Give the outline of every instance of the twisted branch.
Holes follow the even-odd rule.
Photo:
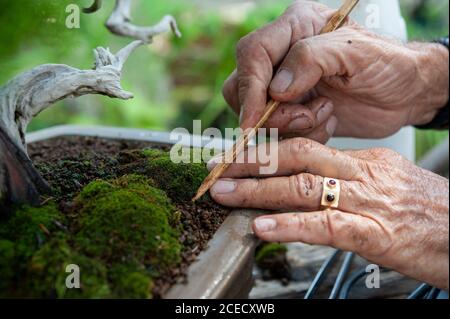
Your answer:
[[[83,9],[83,12],[88,14],[93,13],[97,11],[101,8],[102,4],[102,0],[94,0],[94,2],[90,7],[86,8]]]
[[[0,124],[19,148],[26,152],[26,147],[24,138],[27,126],[32,119],[43,110],[58,101],[71,97],[76,97],[88,94],[99,94],[126,100],[134,97],[131,93],[122,89],[120,83],[123,65],[131,53],[144,42],[134,41],[114,55],[108,49],[102,48],[95,49],[95,66],[93,70],[80,70],[66,65],[52,64],[41,65],[16,77],[0,89]]]
[[[113,33],[117,35],[129,37],[147,42],[151,42],[153,37],[166,32],[171,31],[178,37],[182,37],[177,25],[176,21],[172,16],[168,15],[162,18],[160,22],[153,26],[145,27],[137,26],[131,23],[131,0],[116,0],[116,5],[111,15],[106,23],[106,27]]]

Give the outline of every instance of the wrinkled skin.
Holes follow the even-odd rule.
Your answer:
[[[330,34],[318,35],[335,11],[314,2],[296,1],[278,20],[242,38],[237,46],[237,67],[226,82],[223,89],[224,97],[233,109],[240,114],[241,127],[245,129],[254,126],[263,113],[268,97],[283,103],[267,123],[266,127],[279,128],[280,135],[286,137],[305,137],[282,141],[278,147],[279,167],[273,176],[261,176],[258,163],[232,164],[222,179],[211,188],[211,195],[216,201],[227,206],[266,209],[284,213],[264,216],[255,220],[253,228],[257,236],[267,241],[291,242],[296,241],[330,246],[355,252],[373,262],[448,291],[449,273],[449,181],[418,167],[394,152],[386,149],[339,152],[312,141],[324,143],[332,136],[344,136],[364,138],[380,138],[390,136],[405,126],[427,124],[449,100],[449,51],[441,45],[416,43],[404,44],[378,36],[349,21],[340,29]],[[320,203],[324,176],[341,180],[341,197],[338,209],[321,210]],[[211,170],[219,159],[214,159],[208,165]],[[246,152],[256,152],[253,147]]]
[[[260,163],[231,164],[224,177],[211,188],[211,195],[218,203],[233,207],[257,208],[289,213],[263,216],[255,220],[253,228],[257,236],[269,242],[292,242],[299,241],[311,244],[327,245],[347,251],[352,251],[377,264],[393,269],[418,280],[424,281],[440,288],[448,290],[449,260],[448,226],[449,222],[449,185],[448,180],[418,167],[389,149],[375,149],[341,152],[307,139],[295,138],[280,142],[278,149],[278,171],[270,177],[260,175]],[[338,209],[322,211],[320,206],[324,176],[339,179],[341,183],[341,195]],[[247,152],[256,152],[256,148],[250,148]],[[209,162],[209,170],[214,166],[214,162]],[[265,177],[258,180],[251,177]]]
[[[393,134],[406,125],[426,124],[431,121],[438,111],[448,100],[448,49],[438,44],[404,44],[378,36],[349,21],[340,30],[322,35],[318,35],[334,11],[320,4],[306,1],[297,1],[276,21],[244,37],[237,45],[237,67],[226,82],[223,91],[225,98],[235,111],[241,114],[241,125],[243,129],[254,126],[263,112],[268,96],[284,103],[267,123],[266,127],[278,127],[281,135],[308,137],[324,143],[331,135],[367,138],[382,138]],[[332,105],[333,111],[328,111],[321,120],[317,119],[318,108],[310,108],[305,102],[312,103],[318,97]],[[303,119],[305,124],[289,125],[296,119]]]

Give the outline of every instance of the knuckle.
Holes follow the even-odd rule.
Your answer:
[[[238,58],[244,56],[245,56],[250,52],[254,50],[259,44],[259,36],[257,32],[258,31],[253,31],[240,39],[238,42],[236,46],[236,50],[237,56]]]
[[[334,239],[335,233],[335,225],[336,213],[334,212],[325,211],[325,218],[322,219],[322,224],[324,229],[326,240],[325,238],[326,245],[333,247],[335,247],[335,237]]]
[[[314,62],[315,57],[313,53],[313,47],[310,39],[303,39],[301,40],[296,42],[293,46],[291,51],[294,53],[296,61],[306,65],[309,64],[313,64]]]
[[[295,139],[288,140],[289,145],[288,149],[289,153],[295,156],[300,156],[303,154],[311,152],[313,150],[315,143],[314,141],[304,138],[293,138]]]
[[[225,81],[225,82],[222,89],[222,94],[226,101],[228,102],[230,101],[232,96],[236,93],[235,90],[235,78],[232,76]]]
[[[395,152],[387,148],[379,147],[381,148],[376,148],[372,150],[372,153],[377,154],[381,157],[395,153]]]
[[[293,195],[297,200],[298,206],[303,207],[312,208],[316,208],[317,204],[307,200],[314,198],[319,188],[319,182],[317,177],[311,174],[304,173],[304,174],[295,175],[290,177],[290,190]]]
[[[385,246],[382,242],[378,240],[379,236],[378,231],[371,220],[367,219],[362,219],[359,217],[349,214],[345,214],[337,212],[332,212],[329,217],[332,228],[335,233],[344,244],[344,248],[368,256],[378,255],[380,251],[385,251]]]
[[[328,220],[330,232],[330,235],[333,245],[344,246],[350,250],[357,252],[364,251],[367,245],[368,241],[368,235],[360,231],[360,227],[353,217],[350,215],[335,211],[328,213]],[[339,237],[340,243],[337,242],[336,237]]]
[[[292,228],[294,229],[300,233],[301,232],[305,229],[305,219],[303,218],[302,217],[300,213],[293,213],[288,220],[288,228]]]
[[[379,160],[395,160],[393,161],[399,160],[404,158],[401,155],[394,151],[388,148],[384,148],[383,147],[379,148],[374,148],[370,149],[367,151],[372,159]]]

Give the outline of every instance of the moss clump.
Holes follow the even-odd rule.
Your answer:
[[[266,243],[262,245],[261,245],[257,251],[256,254],[255,260],[258,266],[265,264],[266,259],[271,258],[275,256],[280,254],[284,255],[287,251],[287,247],[284,245],[276,243]]]
[[[263,279],[281,279],[282,283],[286,283],[290,280],[291,276],[291,268],[286,255],[287,251],[287,247],[284,245],[276,243],[263,243],[257,250],[255,259],[257,265],[262,271]]]
[[[16,271],[14,265],[15,254],[14,243],[8,240],[0,240],[0,297],[4,297],[3,292],[7,290],[11,284],[13,280]]]
[[[116,264],[109,270],[109,277],[112,284],[114,296],[120,298],[152,298],[153,281],[146,270],[136,265],[122,264]]]
[[[142,151],[147,160],[145,175],[152,178],[158,188],[163,189],[175,202],[191,200],[199,187],[208,174],[208,172],[204,163],[175,163],[171,160],[169,152],[159,150],[152,149]],[[192,148],[191,153],[195,151]]]
[[[177,263],[180,259],[181,246],[178,240],[179,232],[169,224],[176,216],[176,210],[163,191],[150,186],[151,182],[145,177],[134,175],[127,175],[110,182],[102,181],[96,181],[92,182],[84,188],[76,200],[80,208],[75,243],[76,248],[90,256],[96,256],[109,263],[120,262],[125,262],[141,264],[150,264],[162,267]]]
[[[25,297],[64,298],[104,298],[110,296],[110,290],[107,280],[107,272],[105,267],[101,262],[79,254],[72,249],[67,242],[65,236],[60,235],[55,237],[36,252],[31,259],[28,267],[25,281],[21,290]],[[65,268],[71,264],[79,266],[80,284],[80,289],[68,289],[66,286],[66,279],[71,273],[70,269]]]
[[[59,230],[55,222],[64,222],[64,217],[59,211],[54,203],[50,203],[42,207],[23,207],[19,209],[8,219],[0,223],[0,238],[14,242],[15,247],[14,249],[16,257],[22,261],[19,265],[23,265],[25,260],[33,255],[33,254],[39,247],[41,245],[47,241],[48,235]]]
[[[0,296],[12,297],[77,298],[152,298],[153,278],[157,277],[167,268],[181,261],[180,226],[175,226],[181,215],[174,207],[164,191],[154,188],[151,180],[144,176],[126,175],[110,181],[94,181],[87,185],[75,199],[77,214],[68,226],[70,232],[62,231],[54,221],[65,221],[64,216],[53,203],[39,208],[25,207],[17,210],[13,216],[0,225]],[[70,274],[65,268],[70,264],[78,265],[80,272],[80,289],[67,289],[66,280]]]
[[[0,237],[8,239],[12,241],[27,241],[28,243],[36,241],[36,232],[41,232],[44,236],[42,225],[49,230],[55,228],[54,221],[62,221],[64,218],[54,203],[50,203],[41,207],[31,207],[27,206],[17,209],[13,215],[5,221],[0,222]]]

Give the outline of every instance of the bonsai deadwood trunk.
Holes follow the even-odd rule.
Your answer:
[[[49,193],[49,187],[46,183],[33,167],[31,162],[24,151],[17,147],[17,144],[12,140],[7,132],[0,125],[0,213],[0,217],[13,204],[20,203],[25,201],[33,205],[38,204],[40,193]]]
[[[117,0],[115,8],[106,25],[113,33],[138,39],[127,46],[114,55],[108,49],[102,48],[95,49],[95,66],[93,70],[80,70],[66,65],[48,64],[39,66],[16,77],[0,89],[0,213],[3,213],[7,206],[23,203],[38,204],[42,193],[49,191],[49,187],[35,169],[27,155],[26,149],[25,134],[27,126],[32,119],[43,110],[58,101],[70,97],[76,97],[88,94],[102,94],[113,98],[128,99],[133,97],[132,93],[122,90],[120,83],[123,65],[131,53],[140,46],[151,41],[155,35],[171,30],[178,36],[181,36],[173,17],[167,16],[154,26],[146,27],[139,27],[130,23],[131,0]],[[101,6],[102,0],[95,0],[92,6],[83,11],[87,13],[96,12]]]

